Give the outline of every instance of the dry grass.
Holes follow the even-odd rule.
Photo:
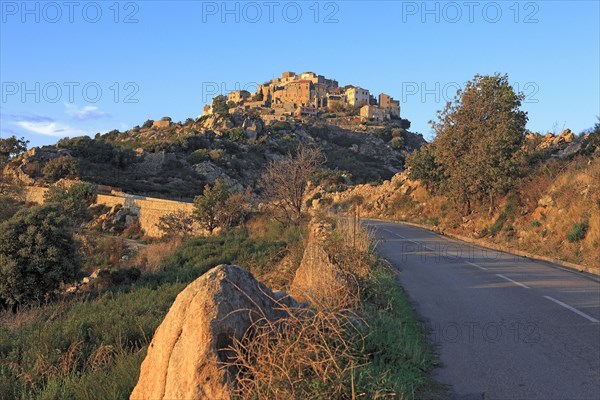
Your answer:
[[[345,397],[355,397],[353,381],[354,369],[366,362],[365,357],[361,352],[361,344],[364,340],[359,327],[363,322],[348,310],[313,311],[306,309],[285,309],[287,317],[274,322],[262,318],[249,329],[241,340],[235,341],[231,349],[233,357],[229,366],[238,371],[236,394],[241,399],[261,398],[272,399],[302,399],[323,396],[336,398]]]
[[[171,237],[164,241],[155,242],[141,249],[137,255],[134,263],[144,272],[157,272],[163,269],[163,261],[168,257],[173,254],[182,243],[182,239],[178,237]]]

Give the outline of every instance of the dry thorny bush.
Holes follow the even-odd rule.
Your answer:
[[[364,323],[352,310],[345,309],[331,310],[317,310],[305,308],[293,308],[281,305],[287,316],[273,322],[264,317],[256,321],[241,339],[234,342],[230,349],[232,354],[227,365],[236,375],[235,395],[241,398],[297,399],[314,398],[316,393],[337,398],[345,396],[352,397],[353,385],[347,385],[353,378],[353,370],[366,361],[360,349],[364,338],[360,330]]]

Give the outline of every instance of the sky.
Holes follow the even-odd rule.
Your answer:
[[[402,117],[412,121],[411,130],[431,139],[433,134],[429,123],[464,84],[476,74],[506,73],[514,87],[526,95],[522,108],[529,114],[528,130],[539,132],[559,132],[566,127],[577,133],[593,126],[600,111],[600,9],[598,1],[310,1],[27,1],[0,1],[0,137],[23,136],[34,146],[52,144],[62,137],[101,134],[114,129],[124,130],[167,115],[176,121],[197,117],[213,96],[238,89],[253,89],[285,71],[312,71],[338,80],[341,85],[351,84],[368,89],[376,95],[384,91],[400,101]]]

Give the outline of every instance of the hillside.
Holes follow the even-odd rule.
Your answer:
[[[265,165],[271,160],[276,160],[292,151],[301,143],[320,147],[327,158],[326,167],[336,172],[331,177],[338,182],[351,184],[382,181],[403,170],[404,161],[408,153],[425,143],[421,135],[411,133],[405,129],[410,123],[405,120],[392,120],[378,123],[362,122],[357,116],[301,117],[267,123],[258,115],[238,111],[232,114],[204,116],[196,120],[189,119],[182,123],[172,123],[168,117],[156,122],[151,121],[124,132],[114,130],[106,134],[62,139],[52,146],[33,148],[10,162],[5,169],[5,176],[15,177],[27,185],[46,185],[62,178],[76,178],[135,194],[174,199],[190,199],[201,192],[205,183],[212,183],[218,178],[225,179],[230,186],[239,188],[253,187]]]

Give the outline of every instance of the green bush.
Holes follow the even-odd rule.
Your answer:
[[[244,128],[240,127],[236,127],[228,130],[225,133],[226,137],[231,141],[238,143],[242,143],[246,141],[245,131]]]
[[[81,268],[81,263],[73,237],[67,227],[68,222],[61,208],[54,205],[43,205],[20,211],[9,220],[0,225],[0,303],[12,306],[35,302],[42,302],[64,282],[70,282],[76,278]]]
[[[582,221],[584,222],[575,223],[572,228],[570,232],[567,235],[567,240],[571,243],[577,242],[583,240],[585,237],[587,233],[589,226],[587,222],[588,221]]]
[[[278,121],[276,122],[270,126],[271,129],[276,132],[284,130],[288,130],[292,127],[291,126],[288,122],[284,121]]]
[[[187,158],[187,162],[192,165],[194,165],[211,159],[210,152],[210,150],[206,149],[199,149],[190,154]]]
[[[0,223],[10,219],[23,207],[23,204],[16,200],[12,197],[3,195],[0,195]]]
[[[540,221],[536,220],[531,220],[530,222],[530,226],[534,228],[538,228],[539,227],[542,225]]]
[[[127,285],[131,284],[135,282],[139,279],[141,275],[141,271],[133,266],[132,268],[120,269],[102,270],[98,273],[98,277],[95,283],[98,287],[106,288],[119,285]]]

